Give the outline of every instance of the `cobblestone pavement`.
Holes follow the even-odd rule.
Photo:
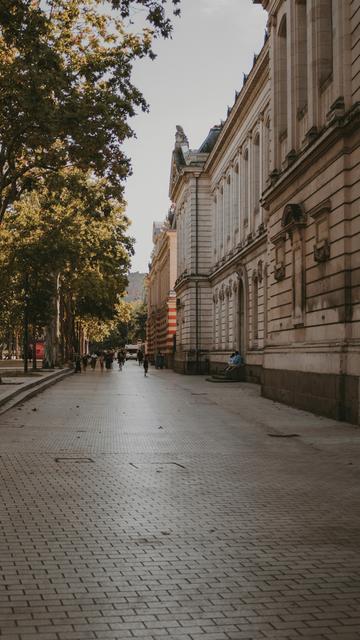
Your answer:
[[[290,409],[257,397],[257,387],[246,385],[213,385],[202,378],[183,377],[166,371],[152,372],[146,380],[135,363],[128,363],[124,371],[92,372],[68,378],[22,406],[0,417],[0,493],[0,640],[60,640],[144,638],[150,640],[335,639],[360,639],[360,488],[360,430]],[[277,437],[297,433],[300,437]]]

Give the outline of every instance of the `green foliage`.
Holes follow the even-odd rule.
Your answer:
[[[137,344],[138,341],[144,342],[146,337],[146,328],[147,310],[146,303],[142,302],[137,302],[129,303],[123,302],[121,311],[110,326],[108,324],[108,329],[101,339],[97,338],[95,341],[98,348],[106,348],[123,346],[126,344]]]
[[[1,278],[0,292],[9,303],[0,309],[0,325],[6,325],[24,306],[25,294],[28,298],[29,318],[32,325],[45,326],[56,314],[55,306],[60,291],[69,302],[73,316],[81,320],[94,318],[98,321],[109,321],[116,317],[118,300],[125,290],[133,241],[127,235],[128,221],[123,211],[123,206],[115,201],[109,201],[103,181],[96,181],[80,171],[68,170],[63,172],[60,190],[45,186],[22,197],[0,227],[0,266]],[[91,208],[96,202],[97,210]]]
[[[130,174],[130,164],[122,150],[124,140],[134,135],[128,121],[138,109],[147,110],[147,105],[141,93],[131,82],[132,66],[134,61],[145,56],[153,57],[152,42],[157,35],[170,36],[172,23],[166,13],[164,0],[30,0],[3,0],[0,4],[0,222],[8,208],[26,191],[33,189],[39,177],[69,166],[75,166],[85,171],[91,170],[94,176],[107,178],[107,189],[112,197],[121,198],[124,178]],[[124,19],[132,18],[135,10],[141,8],[146,12],[144,29],[138,34],[125,27]],[[176,15],[178,0],[171,0]]]

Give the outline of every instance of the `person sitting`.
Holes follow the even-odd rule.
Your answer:
[[[240,351],[235,351],[230,357],[228,366],[225,368],[224,372],[226,377],[231,377],[231,373],[243,365],[243,360],[239,352]]]

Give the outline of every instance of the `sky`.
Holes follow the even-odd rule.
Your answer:
[[[181,0],[181,18],[174,18],[174,29],[172,39],[157,41],[155,47],[156,61],[145,60],[139,61],[134,68],[133,82],[141,90],[150,106],[150,113],[138,115],[130,122],[138,137],[127,142],[125,150],[132,162],[133,174],[127,181],[125,196],[127,203],[127,214],[131,221],[130,233],[136,241],[131,271],[147,272],[152,246],[152,222],[164,220],[170,205],[168,193],[171,157],[174,144],[176,125],[182,125],[189,140],[190,148],[195,149],[200,146],[212,126],[226,119],[227,106],[233,104],[235,91],[242,87],[244,73],[248,73],[252,66],[254,53],[258,53],[263,45],[267,15],[260,5],[253,5],[251,0]]]

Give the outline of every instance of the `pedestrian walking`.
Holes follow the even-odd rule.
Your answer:
[[[110,370],[112,366],[113,358],[113,354],[110,352],[105,352],[105,368],[108,370]]]
[[[139,366],[141,366],[142,362],[143,362],[144,356],[143,352],[140,348],[137,353],[137,358]]]
[[[144,375],[146,377],[148,372],[149,364],[148,355],[146,354],[143,361]]]
[[[75,373],[81,373],[81,358],[80,354],[76,353],[74,358],[75,366]]]
[[[92,370],[95,370],[97,361],[97,355],[94,351],[91,355],[90,362]]]
[[[82,363],[84,372],[86,372],[88,361],[88,355],[86,354],[85,353],[82,357]]]
[[[117,354],[117,359],[120,372],[121,371],[124,363],[124,356],[122,351],[120,349]]]

